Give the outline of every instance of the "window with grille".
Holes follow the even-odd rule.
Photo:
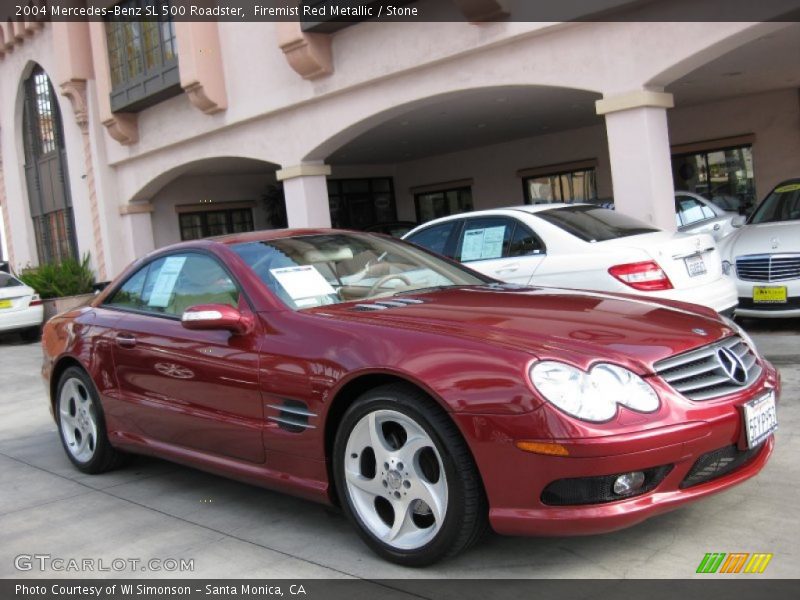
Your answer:
[[[228,234],[254,231],[254,226],[252,209],[246,208],[244,209],[236,209],[190,212],[184,212],[179,215],[181,237],[183,241]]]
[[[557,202],[571,203],[596,201],[597,195],[596,172],[595,167],[561,172],[548,173],[525,178],[523,182],[525,194],[525,200],[527,204],[537,204]]]
[[[362,230],[375,225],[393,222],[397,220],[397,216],[392,178],[383,177],[373,178],[328,179],[327,183],[329,198],[329,208],[333,227]]]
[[[129,17],[109,17],[106,23],[107,45],[112,86],[111,99],[112,111],[136,112],[181,92],[178,67],[177,44],[174,27],[171,17],[162,15],[162,7],[169,7],[169,0],[128,0],[118,3],[121,8],[129,9],[140,8],[142,14],[156,14],[161,16],[144,21],[131,21]]]
[[[470,186],[414,194],[417,223],[423,223],[438,218],[459,213],[473,211],[472,191]]]
[[[39,263],[58,263],[67,258],[77,258],[77,246],[68,179],[68,171],[60,109],[50,79],[45,71],[37,64],[24,83],[23,135],[25,163],[24,168],[31,216],[33,221]]]
[[[38,150],[40,155],[54,152],[56,148],[56,139],[55,135],[52,91],[49,78],[41,69],[37,69],[31,76],[32,81],[33,99],[35,107],[35,141],[38,145]]]

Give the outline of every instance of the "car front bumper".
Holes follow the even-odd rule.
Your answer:
[[[694,467],[702,457],[723,449],[746,452],[742,404],[773,389],[778,397],[780,390],[780,378],[774,368],[765,361],[764,372],[757,382],[733,398],[700,402],[690,412],[692,420],[654,428],[590,438],[550,439],[568,449],[570,456],[553,456],[524,452],[514,445],[524,430],[526,419],[531,430],[542,426],[541,410],[517,416],[454,415],[468,439],[483,479],[490,506],[490,523],[496,532],[507,535],[555,536],[597,534],[625,528],[738,484],[756,475],[768,461],[774,446],[774,435],[745,455],[746,459],[728,472],[722,471],[698,482],[687,477],[698,472]],[[542,501],[543,492],[556,481],[593,478],[654,469],[667,466],[667,474],[650,491],[608,502],[556,505]]]
[[[739,305],[736,310],[736,315],[744,317],[775,318],[800,317],[800,280],[765,282],[744,281],[736,278],[736,285],[739,298]],[[786,287],[787,303],[754,303],[753,298],[753,289],[758,286],[765,286],[770,287],[777,286]]]

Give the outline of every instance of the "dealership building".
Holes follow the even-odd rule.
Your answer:
[[[438,22],[251,22],[119,21],[61,22],[22,18],[0,23],[0,200],[3,224],[3,256],[15,268],[89,254],[99,279],[110,279],[134,259],[155,248],[186,239],[279,226],[364,228],[393,220],[421,221],[462,211],[549,201],[614,200],[617,209],[664,228],[676,228],[674,189],[688,189],[712,197],[733,210],[763,197],[781,179],[800,176],[800,24],[785,22],[517,22],[501,0],[453,0],[435,3]],[[167,0],[125,0],[124,6],[160,5]],[[620,16],[640,3],[616,0]]]

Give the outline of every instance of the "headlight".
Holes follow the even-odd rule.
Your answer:
[[[720,315],[724,323],[740,336],[756,355],[759,355],[757,347],[755,343],[746,331],[731,319],[727,317]]]
[[[534,364],[530,369],[529,376],[535,388],[551,403],[565,412],[582,420],[594,422],[608,421],[616,415],[618,403],[636,411],[647,413],[653,412],[659,408],[658,396],[651,386],[636,374],[622,367],[606,363],[596,364],[587,372],[567,364],[556,361],[542,361]]]
[[[723,261],[722,262],[722,270],[723,274],[727,276],[731,275],[732,271],[732,263],[729,261],[725,260]]]

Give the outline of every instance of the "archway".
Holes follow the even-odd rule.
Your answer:
[[[594,200],[611,192],[608,177],[597,178],[598,167],[608,160],[602,119],[595,114],[594,103],[601,95],[590,91],[550,86],[517,85],[474,88],[427,97],[372,114],[340,130],[308,153],[304,160],[325,162],[333,168],[327,184],[333,227],[370,228],[391,221],[422,221],[456,212],[543,200]]]
[[[136,193],[131,199],[129,206],[146,205],[150,213],[154,247],[159,247],[176,242],[227,234],[286,226],[286,216],[281,187],[274,176],[278,166],[265,161],[233,156],[221,156],[196,160],[172,168],[156,176]]]

